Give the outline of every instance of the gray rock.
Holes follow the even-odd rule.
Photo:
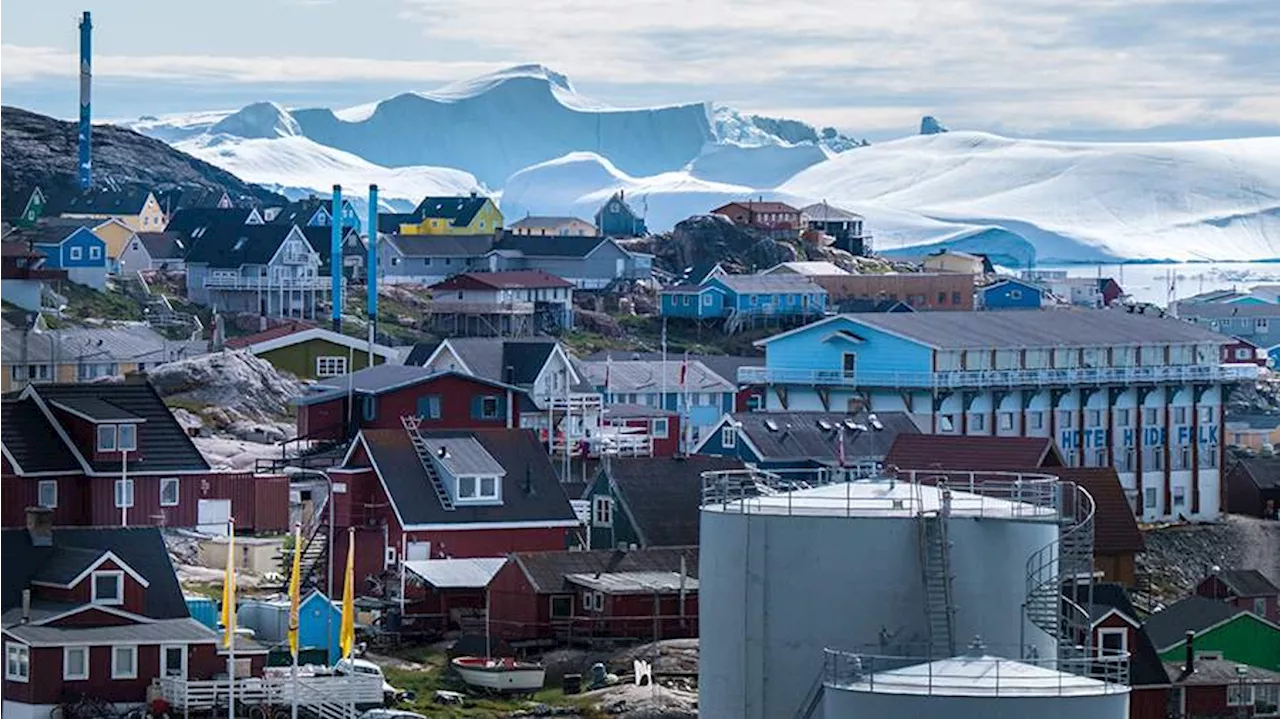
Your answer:
[[[948,128],[945,126],[933,116],[924,116],[921,122],[920,135],[934,135],[948,132]]]

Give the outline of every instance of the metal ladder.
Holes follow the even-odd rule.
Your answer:
[[[1086,673],[1091,651],[1091,619],[1087,610],[1092,601],[1094,534],[1094,501],[1087,491],[1073,483],[1061,482],[1058,488],[1059,538],[1038,550],[1028,559],[1025,615],[1028,622],[1056,640],[1060,670]]]
[[[922,504],[918,517],[920,558],[925,598],[925,610],[929,635],[929,651],[932,658],[947,658],[955,656],[955,611],[950,560],[950,543],[947,531],[947,519],[950,512],[950,491],[940,488],[942,499],[941,509],[936,512],[924,512]]]
[[[796,711],[795,719],[812,719],[819,710],[825,690],[824,672],[820,673],[802,701],[800,708]]]
[[[436,469],[433,454],[419,430],[419,418],[415,416],[405,415],[401,417],[402,423],[415,449],[422,466],[444,509],[451,511],[455,509],[453,499]]]

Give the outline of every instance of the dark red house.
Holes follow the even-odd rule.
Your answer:
[[[401,416],[419,417],[423,429],[518,428],[521,411],[532,406],[526,391],[519,387],[455,371],[438,372],[417,366],[384,364],[326,381],[316,386],[316,391],[296,400],[298,436],[312,439],[345,439],[364,429],[402,429]]]
[[[1189,719],[1215,719],[1221,717],[1238,717],[1277,716],[1277,700],[1280,696],[1280,673],[1223,659],[1211,659],[1194,655],[1193,646],[1189,645],[1185,662],[1164,664],[1172,683],[1169,700],[1170,716]],[[1264,708],[1259,712],[1259,703]]]
[[[740,202],[734,202],[712,209],[710,214],[719,214],[727,217],[736,224],[766,230],[799,230],[802,223],[800,210],[785,203],[748,200]]]
[[[395,574],[401,554],[413,559],[500,557],[515,551],[558,550],[569,546],[569,536],[580,524],[546,453],[530,429],[490,429],[422,431],[416,436],[403,428],[361,430],[340,466],[327,470],[334,481],[334,557],[346,557],[347,528],[356,528],[356,577],[373,588],[386,571]]]
[[[1097,279],[1098,287],[1102,297],[1103,306],[1113,306],[1124,294],[1123,289],[1114,278],[1108,277]]]
[[[1254,364],[1260,367],[1266,367],[1269,360],[1267,353],[1256,345],[1244,339],[1232,336],[1231,341],[1221,346],[1221,363],[1226,364]]]
[[[697,636],[697,549],[693,547],[669,547],[629,551],[582,551],[524,552],[512,554],[489,585],[490,631],[512,642],[513,646],[608,639],[646,640]]]
[[[620,442],[625,442],[630,437],[634,442],[648,447],[647,451],[641,452],[642,456],[663,457],[672,457],[679,451],[681,424],[678,412],[648,405],[614,404],[603,409],[602,425],[613,429]]]
[[[1167,719],[1166,709],[1169,699],[1170,680],[1155,647],[1138,618],[1138,613],[1124,587],[1115,583],[1100,583],[1093,587],[1088,603],[1092,610],[1091,617],[1092,646],[1100,664],[1118,661],[1127,661],[1130,687],[1130,719]],[[1106,674],[1104,666],[1099,666],[1099,675]]]
[[[1223,600],[1230,605],[1240,610],[1249,611],[1274,623],[1280,623],[1280,589],[1258,570],[1221,570],[1207,577],[1196,586],[1195,593],[1199,596],[1211,599]]]
[[[283,532],[288,528],[289,484],[286,476],[212,470],[148,382],[32,385],[5,396],[0,406],[0,443],[4,447],[0,484],[6,497],[0,512],[3,527],[24,526],[26,506],[39,506],[51,509],[53,522],[59,526],[171,526],[224,525],[228,517],[235,517],[238,530],[259,533]]]
[[[82,694],[113,703],[141,704],[153,679],[162,675],[207,680],[226,670],[226,658],[218,656],[218,634],[191,618],[158,528],[52,528],[53,512],[43,508],[31,508],[25,529],[4,529],[3,610],[2,618],[5,667],[3,694],[5,716],[45,718],[63,698]]]
[[[1280,457],[1245,457],[1237,460],[1226,475],[1227,493],[1227,509],[1234,514],[1243,514],[1270,519],[1280,519]]]

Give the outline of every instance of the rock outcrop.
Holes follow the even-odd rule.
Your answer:
[[[924,116],[921,122],[920,135],[934,135],[948,132],[948,128],[933,116]]]

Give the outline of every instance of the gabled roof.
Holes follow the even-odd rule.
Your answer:
[[[916,311],[907,303],[900,300],[876,299],[849,297],[838,302],[838,311],[842,313],[900,312],[912,312]]]
[[[1100,554],[1120,554],[1142,552],[1145,548],[1144,539],[1115,469],[1111,468],[1054,467],[1048,471],[1062,480],[1074,482],[1085,489],[1095,502],[1094,551]],[[1035,466],[1026,469],[1033,471],[1041,468]]]
[[[155,193],[156,198],[162,210],[168,214],[172,214],[182,209],[191,208],[216,208],[223,199],[231,200],[230,195],[224,188],[194,187],[169,189]]]
[[[747,356],[737,355],[691,354],[691,360],[699,361],[714,373],[731,382],[736,382],[738,369],[748,366],[755,367],[765,365],[765,358],[761,355]],[[658,361],[663,360],[663,352],[634,352],[611,350],[603,350],[591,354],[583,358],[583,362],[603,362],[612,357],[615,362],[629,360]],[[681,361],[681,355],[669,352],[665,359],[670,360]]]
[[[475,194],[468,196],[461,196],[449,197],[442,196],[434,197],[429,196],[424,198],[415,208],[412,214],[417,221],[425,219],[447,219],[453,227],[466,227],[473,221],[477,213],[482,209],[489,198]]]
[[[141,212],[150,193],[144,190],[136,189],[126,191],[90,190],[68,198],[61,210],[63,214],[137,215]]]
[[[462,431],[430,431],[422,433],[429,445],[440,440],[474,438],[493,459],[507,471],[502,480],[501,505],[457,505],[450,511],[442,505],[407,433],[403,430],[362,430],[352,448],[365,447],[401,521],[409,527],[460,528],[470,525],[480,528],[493,524],[522,526],[575,527],[578,521],[545,450],[531,431],[526,429],[483,429]],[[359,466],[350,456],[344,466]]]
[[[786,203],[771,201],[761,201],[746,200],[731,202],[711,210],[712,214],[723,214],[722,211],[734,206],[746,208],[755,213],[799,213],[800,210]]]
[[[144,623],[85,627],[81,626],[41,626],[17,624],[5,627],[4,632],[35,646],[60,646],[70,644],[88,644],[95,645],[121,643],[144,644],[148,643],[207,644],[217,643],[220,635],[189,616]],[[243,651],[241,640],[237,639],[237,651]]]
[[[539,269],[496,272],[469,272],[456,275],[431,286],[433,290],[445,291],[463,289],[533,289],[574,287],[573,283]]]
[[[235,337],[227,338],[224,344],[229,349],[239,349],[247,347],[256,343],[288,336],[317,326],[309,321],[294,320],[287,323],[278,325],[256,333]]]
[[[739,294],[764,293],[782,293],[827,294],[827,290],[822,287],[806,276],[781,273],[764,275],[725,275],[709,279],[705,282],[718,282]]]
[[[187,261],[193,264],[204,264],[218,268],[238,268],[245,265],[267,265],[294,229],[294,225],[270,223],[263,225],[219,224],[210,226],[199,236],[192,235]]]
[[[404,235],[392,234],[383,239],[404,257],[451,257],[474,258],[483,257],[494,245],[494,235]]]
[[[253,354],[260,354],[284,347],[319,340],[349,348],[355,352],[367,354],[369,347],[369,343],[338,332],[297,322],[290,325],[284,325],[258,333],[228,340],[227,346],[233,348],[243,348]],[[396,355],[396,349],[374,343],[373,353],[388,361]]]
[[[485,377],[469,375],[459,371],[447,371],[437,372],[421,366],[384,363],[349,374],[318,381],[313,387],[313,392],[294,399],[296,405],[308,405],[328,401],[345,396],[349,392],[364,396],[375,396],[445,377],[455,377],[505,390],[510,390],[522,395],[528,392],[524,388],[499,382]]]
[[[449,338],[445,342],[473,374],[497,381],[502,381],[519,386],[531,386],[557,348],[558,342],[551,338],[534,337],[530,338]]]
[[[1168,684],[1169,679],[1158,653],[1148,634],[1140,626],[1135,629],[1136,642],[1128,647],[1130,654],[1130,683],[1134,686],[1159,686]],[[1130,598],[1127,591],[1122,585],[1114,583],[1101,583],[1093,586],[1090,599],[1092,621],[1095,627],[1112,610],[1119,612],[1127,619],[1136,622],[1139,615]],[[1086,601],[1086,597],[1078,596],[1077,601],[1082,602]]]
[[[1158,651],[1166,651],[1184,641],[1188,630],[1198,632],[1245,612],[1219,600],[1213,600],[1198,596],[1189,596],[1150,616],[1144,625],[1144,629],[1150,637]]]
[[[4,236],[6,243],[17,243],[39,245],[58,245],[82,231],[95,239],[102,241],[93,232],[93,228],[102,222],[98,220],[87,220],[82,224],[69,225],[58,223],[44,223],[31,227],[16,227]]]
[[[763,462],[807,462],[835,466],[839,460],[839,441],[843,436],[845,460],[851,465],[861,460],[884,458],[898,436],[919,433],[918,428],[906,413],[898,412],[872,413],[882,429],[875,429],[868,413],[782,412],[743,412],[730,415],[728,421],[739,424],[739,432]]]
[[[250,208],[189,207],[180,209],[173,213],[165,229],[169,232],[176,232],[190,237],[197,228],[224,224],[237,225],[244,225],[254,211]]]
[[[690,358],[683,387],[679,381],[684,360],[676,357],[665,362],[658,360],[635,360],[592,362],[582,362],[589,384],[611,393],[659,393],[665,387],[668,392],[690,391],[695,392],[737,392],[737,383],[714,372],[699,360]]]
[[[493,247],[493,251],[512,252],[531,257],[583,258],[590,254],[603,244],[614,242],[610,238],[595,236],[571,236],[561,235],[535,236],[506,233]]]
[[[1256,457],[1237,459],[1236,467],[1252,480],[1254,485],[1261,489],[1280,489],[1280,457],[1261,458]]]
[[[179,260],[184,258],[186,253],[186,245],[179,233],[170,231],[162,232],[140,232],[135,234],[143,244],[152,260]]]
[[[1046,289],[1040,284],[1033,281],[1012,277],[998,278],[998,280],[987,285],[977,288],[979,292],[985,293],[992,290],[1008,285],[1014,285],[1028,289],[1038,293],[1045,293]]]
[[[58,438],[53,426],[34,399],[19,399],[7,396],[0,404],[0,434],[4,453],[18,465],[15,469],[25,473],[60,472],[80,472],[81,465],[65,442]]]
[[[626,512],[644,547],[696,546],[699,542],[700,507],[702,494],[702,473],[708,471],[743,469],[745,465],[737,459],[696,455],[682,458],[612,458],[606,470],[619,497],[620,511]]]
[[[804,276],[830,276],[834,275],[843,276],[853,274],[829,261],[792,261],[780,263],[760,274],[794,274]]]
[[[1280,596],[1280,587],[1278,587],[1261,572],[1255,569],[1247,569],[1245,570],[1221,570],[1213,575],[1236,597],[1250,597]]]
[[[563,225],[576,222],[588,225],[593,224],[589,222],[576,217],[538,216],[527,216],[509,225],[509,229],[523,228],[536,229],[554,229]]]
[[[682,556],[687,575],[696,578],[698,571],[698,550],[696,546],[665,547],[627,551],[614,550],[524,552],[513,553],[510,557],[523,571],[536,593],[543,594],[573,592],[572,586],[564,578],[571,574],[609,574],[623,572],[652,571],[680,571]]]
[[[281,209],[271,221],[271,224],[295,224],[301,226],[306,225],[322,207],[332,218],[332,199],[315,197],[314,196],[293,201],[288,205]],[[343,199],[344,205],[349,201]]]
[[[309,243],[319,256],[322,264],[327,266],[330,261],[330,253],[332,242],[332,227],[312,226],[300,226],[299,228],[307,239]],[[341,240],[345,255],[347,246],[351,241],[353,235],[356,242],[363,253],[364,243],[355,227],[342,227]]]
[[[810,204],[800,210],[809,220],[823,222],[841,222],[862,219],[861,215],[836,207],[825,202]]]
[[[1063,462],[1053,441],[1046,437],[1022,437],[920,434],[899,434],[885,458],[885,467],[895,467],[901,470],[924,470],[933,469],[957,471],[1014,471],[1026,468],[1061,467]]]

